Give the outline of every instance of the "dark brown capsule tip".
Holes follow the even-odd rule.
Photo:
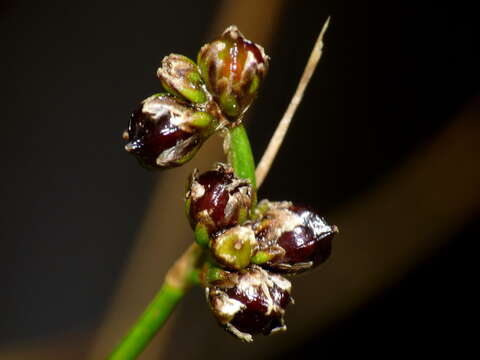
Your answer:
[[[266,63],[268,60],[268,56],[264,52],[263,48],[251,41],[245,38],[245,37],[234,24],[225,30],[221,38],[231,41],[237,44],[242,49],[234,51],[236,52],[241,51],[245,51],[252,52],[255,58],[258,63]]]
[[[217,164],[216,169],[205,172],[198,176],[193,176],[187,194],[187,198],[191,199],[189,212],[191,224],[194,228],[198,222],[204,223],[211,232],[234,226],[242,222],[248,212],[251,205],[253,189],[247,180],[237,178],[234,174],[232,168],[222,164]]]
[[[132,114],[127,131],[128,140],[125,149],[137,158],[141,165],[149,169],[159,169],[180,166],[193,155],[206,138],[198,132],[193,131],[193,127],[189,126],[189,120],[194,112],[187,103],[168,95],[155,95],[142,102]]]
[[[283,315],[286,308],[290,301],[290,294],[273,283],[268,289],[269,293],[268,295],[259,288],[253,289],[240,289],[236,287],[228,290],[227,293],[231,298],[239,301],[245,305],[245,309],[239,312],[230,323],[242,332],[254,335],[261,334],[268,335],[275,329],[283,326]]]
[[[338,228],[327,224],[325,219],[307,207],[294,205],[288,202],[274,202],[262,201],[259,205],[259,210],[257,214],[257,222],[254,226],[260,250],[274,255],[263,266],[277,272],[296,273],[310,269],[326,261],[331,254],[333,237],[338,233]]]
[[[204,188],[204,195],[198,198],[192,205],[192,210],[194,213],[206,210],[208,211],[213,221],[219,224],[224,221],[225,208],[230,194],[227,187],[233,180],[233,172],[227,171],[223,168],[218,169],[220,170],[214,170],[208,171],[200,175],[197,182]]]
[[[319,237],[315,237],[310,227],[302,226],[298,226],[293,230],[282,234],[278,240],[278,244],[285,250],[285,254],[281,260],[281,262],[292,264],[312,261],[314,266],[318,265],[326,261],[331,254],[332,240],[335,233],[331,231],[323,234]]]
[[[252,266],[237,273],[235,282],[223,288],[218,287],[208,292],[210,305],[214,313],[222,324],[232,333],[244,341],[252,341],[252,335],[263,334],[267,335],[273,332],[283,331],[287,328],[284,323],[284,315],[287,305],[293,302],[290,295],[291,285],[289,281],[279,275],[271,273],[257,266]]]
[[[198,57],[199,68],[209,90],[225,116],[231,122],[236,123],[248,109],[254,99],[263,80],[268,70],[268,62],[269,58],[262,47],[246,39],[235,26],[229,26],[219,39],[202,47]]]

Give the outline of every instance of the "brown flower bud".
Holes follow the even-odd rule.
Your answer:
[[[208,100],[203,81],[200,75],[197,65],[190,59],[182,55],[174,54],[170,54],[162,59],[162,66],[157,71],[157,75],[165,89],[170,93],[177,96],[183,97],[194,103],[203,103]]]
[[[246,220],[252,203],[253,188],[248,180],[238,178],[235,175],[232,168],[219,162],[214,169],[198,175],[198,170],[194,170],[187,187],[186,198],[186,212],[192,227],[196,232],[200,226],[209,234],[241,223]]]
[[[253,340],[253,335],[262,334],[267,335],[276,332],[285,331],[284,315],[287,305],[294,302],[290,295],[291,289],[291,283],[280,275],[272,274],[258,266],[254,265],[235,273],[222,272],[222,279],[214,282],[214,284],[206,287],[207,300],[217,320],[230,332],[241,340],[249,342]]]
[[[290,202],[270,202],[264,199],[258,205],[255,215],[256,220],[253,226],[258,244],[258,250],[251,261],[276,272],[291,273],[301,272],[314,267],[326,261],[331,254],[331,240],[338,231],[337,227],[328,225],[322,217],[307,208],[294,205]]]
[[[260,84],[263,80],[268,70],[268,58],[262,47],[246,39],[235,26],[230,26],[224,32],[220,38],[203,46],[198,55],[198,63],[201,74],[205,81],[208,89],[212,94],[227,118],[234,121],[241,117],[248,108],[256,95]]]
[[[125,147],[127,151],[137,157],[142,166],[151,169],[157,168],[161,169],[179,166],[191,159],[204,142],[213,132],[216,126],[216,121],[209,113],[197,110],[186,102],[167,94],[158,94],[145,99],[132,114],[128,129],[123,136],[129,141]]]

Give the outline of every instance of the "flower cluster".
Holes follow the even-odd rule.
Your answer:
[[[201,282],[205,289],[208,303],[218,321],[230,332],[245,341],[252,341],[255,334],[267,334],[286,330],[284,315],[287,305],[293,302],[291,295],[291,283],[283,276],[297,274],[313,268],[326,261],[330,254],[332,239],[338,230],[309,208],[298,206],[286,201],[274,202],[263,200],[257,204],[256,189],[250,180],[239,178],[230,165],[219,163],[210,170],[201,174],[195,169],[189,180],[185,197],[185,209],[197,242],[207,254],[201,273]],[[197,63],[182,55],[172,54],[164,58],[157,74],[165,91],[145,99],[133,113],[124,137],[128,142],[125,147],[147,169],[161,169],[179,166],[191,159],[210,135],[224,128],[234,128],[240,124],[243,116],[255,97],[268,69],[268,58],[262,47],[248,40],[232,25],[216,40],[203,46],[198,55]]]
[[[336,227],[328,225],[325,220],[310,209],[294,205],[290,202],[271,202],[263,199],[257,206],[253,207],[255,194],[249,181],[237,178],[232,168],[224,164],[217,164],[214,169],[199,175],[196,169],[188,182],[186,197],[186,212],[199,244],[208,250],[210,257],[202,272],[202,282],[206,289],[207,300],[218,321],[229,331],[244,341],[251,341],[254,334],[267,334],[285,330],[284,313],[287,305],[293,301],[290,295],[291,287],[290,281],[279,274],[296,274],[312,268],[324,262],[330,255],[332,238],[338,231]]]
[[[209,136],[225,127],[231,127],[240,124],[243,115],[257,94],[259,86],[267,72],[269,59],[262,47],[246,39],[235,26],[229,26],[219,39],[203,46],[198,55],[198,64],[183,55],[173,54],[166,56],[157,72],[157,76],[166,92],[154,95],[144,100],[132,114],[128,128],[124,133],[124,137],[128,142],[124,148],[137,158],[141,165],[149,169],[162,169],[180,166],[192,158]]]

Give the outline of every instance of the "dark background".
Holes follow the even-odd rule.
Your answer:
[[[2,161],[0,183],[0,345],[95,327],[107,304],[131,248],[157,174],[144,171],[123,150],[121,134],[136,103],[160,89],[154,73],[163,55],[176,51],[194,58],[199,45],[204,44],[218,1],[187,2],[140,1],[132,2],[50,2],[4,1],[0,4],[2,144]],[[292,94],[323,19],[330,14],[334,18],[327,37],[327,50],[272,171],[262,188],[262,197],[307,203],[326,213],[342,207],[358,195],[373,187],[444,128],[458,111],[478,94],[478,28],[473,11],[460,2],[387,2],[289,1],[268,52],[272,58],[271,69],[248,126],[256,159],[260,157]],[[478,212],[470,214],[457,234],[404,277],[350,316],[320,333],[305,336],[306,344],[285,355],[286,359],[313,351],[320,356],[346,355],[353,348],[364,354],[410,353],[415,346],[426,354],[440,354],[447,350],[464,350],[471,346],[467,329],[475,310],[471,293],[477,283],[474,266],[477,254],[471,249],[480,236]]]

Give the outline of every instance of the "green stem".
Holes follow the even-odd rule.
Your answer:
[[[108,360],[129,360],[136,359],[150,341],[162,327],[178,303],[188,291],[191,286],[198,283],[198,268],[204,254],[201,248],[195,244],[192,244],[168,271],[164,283],[153,300],[148,306],[144,312],[120,343],[110,355]]]
[[[236,175],[241,178],[249,179],[255,189],[256,188],[255,165],[247,133],[243,125],[239,125],[230,131],[230,141],[228,153],[228,159],[234,170]]]
[[[148,307],[120,344],[113,352],[108,359],[113,360],[120,360],[135,359],[143,350],[150,341],[163,325],[179,301],[183,298],[184,292],[167,284],[164,284]]]
[[[194,243],[176,262],[168,272],[164,283],[153,300],[125,337],[107,359],[112,360],[134,360],[141,353],[155,335],[162,327],[176,306],[193,284],[198,283],[198,268],[205,253]],[[230,144],[228,154],[228,158],[237,176],[248,180],[256,187],[255,166],[253,156],[247,134],[244,127],[240,125],[230,131]]]

